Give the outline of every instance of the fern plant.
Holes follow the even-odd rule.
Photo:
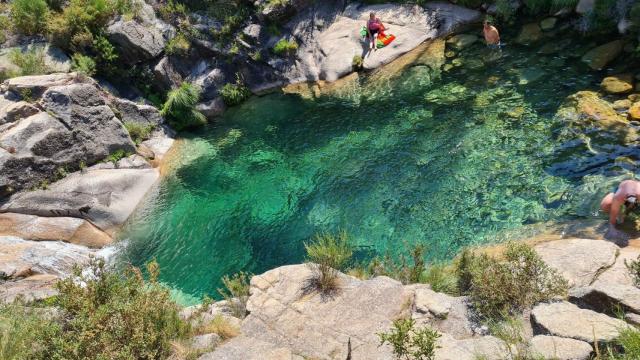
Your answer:
[[[169,92],[167,99],[162,108],[161,114],[167,118],[170,125],[177,130],[182,130],[187,128],[191,128],[204,125],[207,121],[205,116],[195,108],[200,98],[201,91],[199,87],[188,82],[183,82],[180,87]]]

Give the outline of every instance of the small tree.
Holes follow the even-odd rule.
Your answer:
[[[48,6],[45,0],[14,0],[11,6],[11,18],[16,29],[26,35],[34,35],[45,31],[49,12]]]
[[[431,360],[435,359],[435,350],[441,347],[437,345],[437,340],[441,335],[436,331],[428,327],[419,329],[415,329],[415,320],[411,319],[398,319],[393,322],[393,327],[389,332],[377,334],[380,338],[380,346],[387,344],[392,346],[393,352],[397,359],[410,360]]]
[[[180,87],[169,92],[167,99],[163,106],[161,112],[163,116],[167,117],[171,126],[178,130],[199,126],[206,124],[206,117],[200,112],[195,109],[200,97],[200,88],[188,82],[183,82]]]
[[[316,235],[313,241],[304,245],[307,253],[307,258],[314,273],[313,283],[322,293],[329,293],[337,289],[338,285],[337,281],[338,271],[343,269],[351,259],[353,252],[352,248],[349,244],[347,232],[343,231],[336,235],[324,233]]]

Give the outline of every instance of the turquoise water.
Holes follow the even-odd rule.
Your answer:
[[[411,66],[396,77],[359,78],[338,94],[321,96],[312,100],[296,95],[275,94],[253,98],[243,105],[229,110],[221,120],[201,131],[186,135],[180,146],[178,163],[125,227],[120,237],[129,241],[122,257],[137,266],[155,258],[161,266],[161,279],[183,293],[187,303],[205,294],[215,295],[221,276],[241,270],[258,273],[280,265],[301,262],[304,258],[303,243],[319,232],[347,231],[355,245],[368,255],[401,252],[404,243],[426,243],[429,259],[447,259],[463,246],[494,241],[506,232],[517,238],[523,226],[550,221],[561,221],[595,216],[599,199],[616,177],[635,170],[635,149],[603,144],[597,165],[586,160],[579,136],[560,135],[564,125],[554,115],[566,96],[580,89],[596,89],[602,74],[590,73],[577,57],[537,54],[537,48],[506,47],[501,53],[492,52],[477,44],[461,53],[448,72],[423,65]],[[622,165],[614,159],[622,155],[633,157]]]

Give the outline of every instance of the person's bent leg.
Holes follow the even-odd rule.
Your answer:
[[[600,206],[600,208],[603,212],[608,213],[610,212],[614,196],[614,193],[608,193],[602,200]]]

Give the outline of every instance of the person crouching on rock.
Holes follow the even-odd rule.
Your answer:
[[[495,47],[499,48],[500,46],[500,36],[498,31],[497,28],[489,24],[489,22],[485,20],[483,24],[483,31],[484,37],[486,42],[489,47]]]
[[[371,12],[369,20],[367,22],[367,29],[368,35],[370,42],[370,50],[376,51],[377,49],[376,43],[378,34],[384,30],[384,27],[380,19],[376,17],[374,12]]]
[[[624,235],[615,228],[618,223],[622,224],[626,215],[633,210],[640,208],[638,202],[640,199],[640,182],[635,180],[623,180],[613,192],[607,194],[602,200],[600,206],[602,211],[609,214],[609,229],[607,233],[607,237],[613,237],[618,238]],[[625,211],[621,214],[621,209],[624,204]]]

